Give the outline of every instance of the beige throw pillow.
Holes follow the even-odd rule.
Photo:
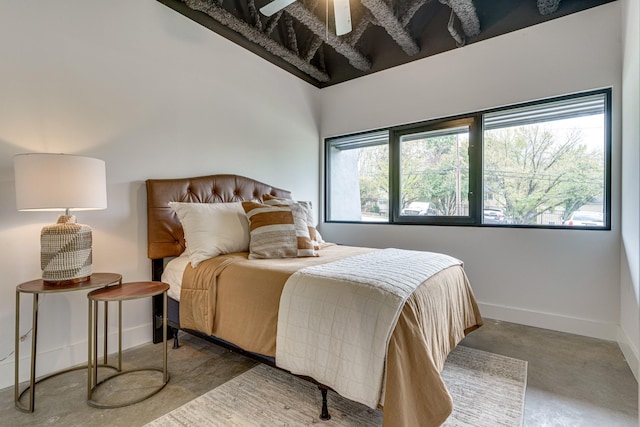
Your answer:
[[[293,206],[298,205],[304,212],[304,218],[308,231],[309,237],[314,245],[314,249],[318,251],[320,242],[315,225],[311,201],[297,201],[290,199],[280,198],[267,194],[263,194],[262,199],[263,197],[264,204],[271,205],[286,205]]]
[[[246,213],[249,222],[250,240],[249,248],[250,252],[249,259],[255,259],[318,256],[309,236],[306,224],[304,211],[300,207],[285,205],[268,205],[255,202],[242,202],[243,209]]]

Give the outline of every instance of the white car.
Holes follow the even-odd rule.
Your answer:
[[[408,207],[402,209],[401,214],[403,216],[433,216],[437,215],[437,211],[432,207],[430,203],[426,202],[411,202]]]
[[[485,207],[483,210],[483,224],[507,224],[507,218],[504,213],[504,210],[500,208],[490,207]]]
[[[574,226],[593,227],[604,227],[603,213],[599,212],[583,211],[575,211],[570,217],[570,218],[564,221],[564,225]]]

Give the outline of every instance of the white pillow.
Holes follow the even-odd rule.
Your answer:
[[[169,206],[175,211],[183,226],[186,244],[186,251],[194,268],[201,262],[207,259],[227,253],[248,251],[250,238],[248,221],[243,208],[241,202],[225,203],[192,203],[170,202]]]

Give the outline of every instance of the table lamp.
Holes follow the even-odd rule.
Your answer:
[[[76,223],[76,217],[70,214],[70,210],[95,210],[107,208],[105,161],[93,158],[73,155],[41,153],[17,154],[14,159],[16,198],[17,209],[21,211],[65,211],[59,217],[56,224],[45,226],[41,232],[41,260],[42,278],[46,284],[57,285],[77,283],[89,280],[92,266],[92,232],[89,226]]]

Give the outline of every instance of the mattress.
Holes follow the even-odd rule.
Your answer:
[[[185,251],[183,254],[170,260],[165,266],[164,270],[161,277],[161,281],[170,285],[170,288],[168,292],[168,296],[176,301],[180,301],[180,294],[182,286],[182,279],[185,269],[190,262],[191,261]]]

